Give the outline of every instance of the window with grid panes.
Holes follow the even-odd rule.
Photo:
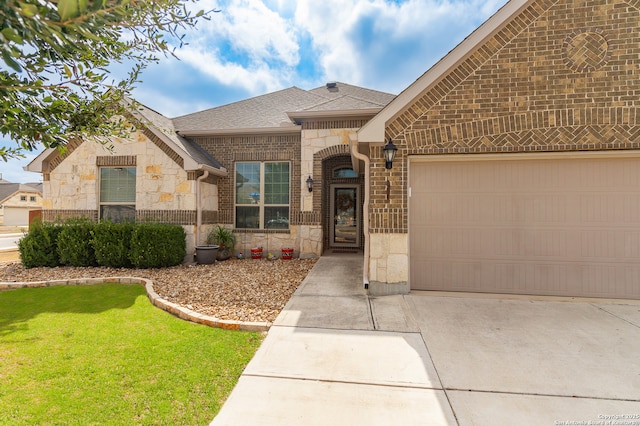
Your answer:
[[[99,195],[100,211],[100,219],[109,220],[116,222],[135,221],[136,181],[136,167],[102,167],[100,170],[100,191]]]
[[[236,162],[236,173],[235,222],[236,228],[247,229],[289,229],[290,195],[290,162]]]

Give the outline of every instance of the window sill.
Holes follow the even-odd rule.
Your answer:
[[[292,230],[288,229],[262,229],[242,228],[234,228],[233,231],[235,233],[256,234],[256,233],[279,234],[290,234]]]

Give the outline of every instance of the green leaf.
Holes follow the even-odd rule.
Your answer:
[[[19,63],[12,57],[10,53],[3,49],[2,53],[2,57],[5,63],[11,68],[17,72],[21,72],[23,70],[22,69]]]
[[[2,34],[6,39],[14,42],[19,44],[23,44],[23,39],[11,28],[7,27],[2,30]]]
[[[58,13],[63,21],[74,18],[79,16],[86,11],[87,5],[87,0],[58,0]]]
[[[34,16],[38,13],[38,9],[36,5],[19,2],[20,9],[22,10],[22,14],[26,17],[30,18]]]

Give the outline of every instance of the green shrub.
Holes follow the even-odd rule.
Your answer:
[[[93,247],[91,243],[92,233],[95,223],[88,219],[84,218],[72,218],[65,221],[61,228],[57,241],[57,250],[61,265],[65,265],[81,267],[93,266],[97,265]]]
[[[180,225],[160,224],[139,224],[134,227],[131,239],[131,245],[130,258],[133,265],[138,268],[155,268],[173,266],[181,263],[186,255],[186,235],[184,230]]]
[[[57,243],[58,235],[61,230],[61,226],[57,224],[42,222],[36,219],[30,226],[29,230],[18,244],[21,262],[27,268],[38,267],[42,266],[53,267],[59,266],[60,262],[57,251]]]
[[[121,267],[131,267],[132,265],[130,258],[131,242],[131,237],[135,225],[127,222],[121,223],[115,223],[107,221],[103,221],[95,225],[92,232],[92,243],[96,259],[99,265],[118,268]]]

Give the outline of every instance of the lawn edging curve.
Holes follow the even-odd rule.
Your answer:
[[[104,278],[82,278],[44,281],[22,282],[0,282],[0,291],[5,290],[24,288],[34,288],[69,285],[90,285],[104,283],[133,284],[139,284],[144,285],[148,298],[153,305],[181,319],[212,327],[230,330],[252,331],[257,332],[268,331],[271,326],[270,322],[245,322],[233,320],[224,320],[203,314],[197,312],[162,298],[154,290],[152,280],[143,278],[133,277],[106,277]]]

